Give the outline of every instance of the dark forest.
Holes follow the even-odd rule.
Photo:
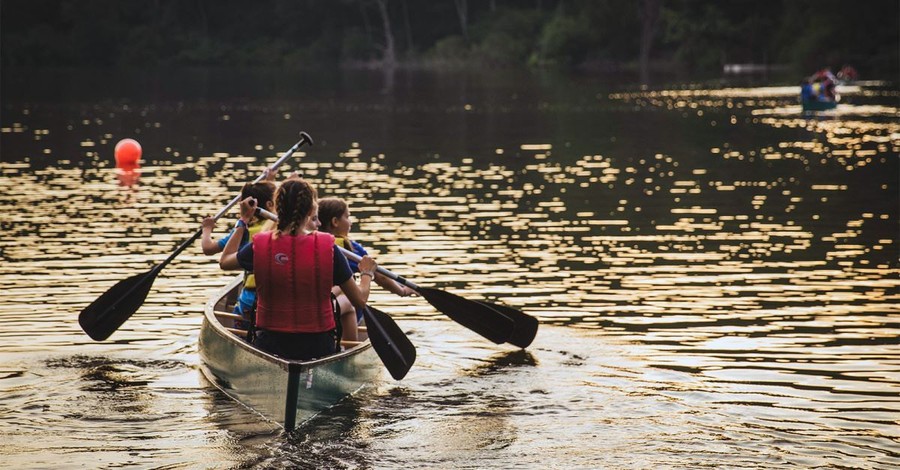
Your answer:
[[[867,76],[891,77],[898,71],[900,1],[878,0],[860,3],[834,0],[705,2],[685,0],[485,0],[256,0],[1,0],[0,25],[2,66],[186,66],[209,65],[303,67],[333,65],[356,67],[449,66],[507,67],[514,66],[575,68],[592,71],[651,70],[714,71],[726,64],[740,63],[785,66],[804,71],[851,64]]]

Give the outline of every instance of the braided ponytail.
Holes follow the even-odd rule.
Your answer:
[[[275,199],[277,215],[279,219],[275,232],[275,238],[284,234],[293,235],[299,233],[305,226],[307,218],[311,216],[317,197],[316,189],[306,181],[298,177],[294,177],[283,182],[276,192]]]

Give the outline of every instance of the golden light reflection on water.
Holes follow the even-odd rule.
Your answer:
[[[790,199],[782,210],[789,215],[808,201],[827,202],[827,193],[847,191],[848,185],[810,184],[804,189],[796,177],[767,180],[717,180],[709,169],[681,170],[673,157],[660,155],[624,167],[601,155],[587,155],[569,165],[543,160],[553,149],[550,144],[521,144],[521,151],[534,151],[535,162],[517,170],[498,165],[474,165],[472,159],[387,169],[377,156],[366,159],[358,146],[341,153],[338,162],[304,162],[294,167],[316,183],[323,195],[335,194],[350,198],[359,221],[358,236],[384,251],[388,263],[396,258],[407,275],[453,284],[535,310],[539,314],[549,304],[584,308],[577,300],[597,289],[609,292],[606,282],[596,277],[618,279],[619,267],[676,263],[665,271],[695,272],[699,265],[727,265],[729,270],[778,268],[803,268],[792,261],[766,262],[776,254],[792,255],[809,250],[815,241],[832,244],[821,261],[841,260],[839,266],[889,269],[893,259],[868,255],[892,251],[894,238],[879,238],[878,244],[850,243],[866,224],[895,219],[897,214],[866,212],[849,221],[845,231],[814,235],[807,219],[771,222],[773,212],[764,211],[773,199]],[[41,188],[17,198],[15,204],[31,210],[10,210],[7,221],[17,232],[19,243],[4,242],[4,256],[11,260],[48,261],[47,269],[67,259],[89,260],[76,269],[110,267],[103,281],[129,271],[135,260],[156,261],[195,227],[196,218],[215,211],[211,201],[226,199],[251,166],[263,163],[254,158],[218,154],[145,167],[140,186],[132,191],[117,187],[108,169],[51,167],[29,171],[27,163],[3,164],[2,172],[5,186]],[[863,132],[897,133],[896,123],[855,127],[859,137],[830,143],[853,149],[866,143],[878,145],[873,149],[841,150],[807,142],[779,142],[779,149],[796,149],[785,153],[764,149],[746,161],[798,158],[808,165],[813,154],[828,152],[829,159],[851,170],[864,164],[845,165],[851,157],[884,164],[887,141],[871,139]],[[566,194],[613,191],[622,186],[635,188],[638,198],[619,199],[608,212],[593,210],[571,213]],[[763,213],[738,213],[732,208],[713,207],[720,193],[745,192],[746,208]],[[650,225],[630,221],[643,218],[641,204],[658,204],[661,194],[669,194],[668,215],[656,213]],[[745,158],[741,152],[710,151],[724,160]],[[814,132],[832,135],[829,122],[816,121]],[[538,292],[566,293],[562,302]],[[367,175],[362,184],[346,187],[361,174]],[[855,123],[833,123],[843,129]],[[850,276],[839,270],[828,275]],[[49,240],[37,245],[38,235]],[[184,181],[185,173],[197,181]],[[702,203],[686,203],[689,197]]]
[[[581,383],[590,390],[635,388],[698,412],[695,418],[679,415],[676,428],[737,436],[781,435],[790,443],[811,432],[825,445],[840,441],[854,457],[876,452],[870,463],[895,463],[900,384],[897,365],[900,306],[898,254],[897,108],[880,105],[842,105],[839,112],[822,116],[799,116],[792,89],[696,90],[613,94],[608,98],[637,110],[660,109],[699,122],[696,127],[777,130],[779,139],[739,143],[724,135],[697,156],[659,152],[643,155],[595,150],[581,152],[550,142],[491,143],[487,154],[425,158],[369,150],[365,141],[302,153],[280,173],[296,170],[315,183],[321,196],[342,196],[351,202],[355,237],[371,248],[382,265],[421,284],[442,287],[470,298],[504,302],[538,316],[544,324],[592,330],[601,341],[622,344],[640,371],[592,357],[559,368],[601,361]],[[13,354],[88,342],[73,320],[78,311],[117,281],[161,261],[266,164],[275,160],[282,143],[258,142],[254,156],[211,151],[191,156],[172,148],[147,157],[136,185],[123,188],[102,149],[119,137],[106,131],[94,138],[80,138],[73,153],[45,146],[55,134],[103,125],[91,116],[67,130],[47,129],[24,111],[19,121],[2,127],[2,139],[30,139],[28,155],[4,154],[0,169],[4,236],[0,241],[1,314],[6,322],[0,353]],[[113,348],[146,345],[190,355],[200,310],[209,291],[223,284],[227,276],[195,247],[178,258],[157,280],[142,310],[115,335]],[[378,291],[371,302],[403,321],[445,319],[422,299],[401,299]],[[471,439],[458,435],[448,447],[466,447]],[[847,89],[843,93],[849,102],[866,91]],[[864,444],[845,437],[856,431],[866,436]],[[38,343],[30,332],[37,326],[43,329]],[[510,429],[506,418],[489,420]],[[37,304],[45,318],[32,319]],[[647,432],[665,428],[654,420]]]

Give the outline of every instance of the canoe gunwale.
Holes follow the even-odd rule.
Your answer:
[[[380,374],[382,365],[368,338],[338,353],[319,359],[308,361],[287,360],[258,349],[225,327],[235,317],[222,315],[227,320],[223,326],[218,316],[236,297],[244,276],[238,276],[223,287],[214,291],[206,304],[198,342],[201,373],[221,392],[253,412],[289,432],[360,389]]]
[[[342,360],[372,347],[371,342],[367,339],[359,344],[332,355],[318,359],[306,361],[285,359],[268,353],[255,347],[246,341],[238,337],[229,331],[219,321],[215,314],[215,308],[225,296],[240,285],[243,281],[243,275],[237,276],[225,286],[217,290],[209,299],[204,310],[204,315],[208,326],[216,331],[218,335],[229,340],[234,344],[248,352],[278,366],[289,373],[301,373],[317,367]]]

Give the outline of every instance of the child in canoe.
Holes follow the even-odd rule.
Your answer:
[[[267,180],[252,184],[245,184],[241,191],[241,200],[251,197],[258,201],[258,206],[270,211],[275,211],[274,203],[275,185],[272,181]],[[251,321],[251,316],[256,306],[256,289],[255,276],[251,273],[245,273],[244,284],[234,309],[234,313],[242,316],[247,322]],[[201,245],[204,254],[211,255],[222,252],[235,231],[235,229],[219,240],[213,240],[211,235],[216,222],[215,218],[210,217],[203,219]],[[267,221],[255,215],[248,224],[249,234],[246,229],[241,235],[240,248],[251,242],[252,236],[264,230]],[[247,328],[250,324],[243,322],[238,322],[235,326],[239,328]]]
[[[362,257],[369,255],[363,246],[349,237],[352,224],[350,216],[349,206],[345,200],[333,197],[319,199],[318,216],[321,224],[320,231],[332,234],[335,238],[335,244]],[[357,341],[357,326],[362,317],[362,309],[356,309],[343,293],[336,288],[333,292],[337,298],[341,313],[340,317],[343,328],[343,339],[349,341]],[[398,283],[389,277],[376,273],[374,281],[383,288],[391,292],[404,297],[415,294],[415,291]],[[359,268],[356,262],[348,259],[352,272],[359,272]]]
[[[356,307],[365,308],[369,293],[369,288],[377,266],[372,257],[363,257],[359,265],[361,280],[357,286],[345,257],[334,245],[334,237],[329,234],[307,230],[316,211],[317,194],[314,188],[303,179],[294,177],[282,182],[275,195],[278,222],[273,230],[260,232],[253,237],[253,242],[239,249],[237,239],[233,237],[226,246],[220,258],[220,266],[227,270],[242,269],[255,272],[258,295],[256,318],[256,333],[253,344],[271,353],[285,358],[303,360],[323,357],[338,351],[337,327],[331,299],[331,288],[338,285]],[[243,236],[256,213],[257,202],[252,196],[241,201],[241,216],[235,228],[235,236]]]

